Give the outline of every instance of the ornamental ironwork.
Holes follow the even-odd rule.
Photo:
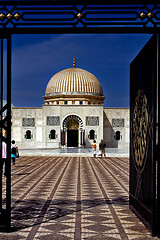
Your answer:
[[[0,31],[8,31],[11,33],[21,33],[25,30],[31,33],[33,30],[37,32],[52,32],[54,28],[54,32],[96,32],[148,32],[152,33],[157,31],[160,26],[160,5],[159,1],[132,1],[128,4],[121,0],[121,4],[117,3],[106,3],[106,1],[100,1],[99,5],[94,4],[89,1],[69,1],[65,2],[59,1],[35,1],[30,0],[26,1],[1,1],[0,8]]]
[[[141,182],[142,180],[141,175],[145,167],[146,163],[146,159],[148,148],[148,144],[149,120],[148,121],[147,99],[146,94],[145,96],[144,91],[139,89],[136,96],[135,101],[135,105],[133,113],[133,150],[134,154],[135,166],[137,173],[137,185],[136,189],[135,194],[136,197],[141,199],[143,198],[141,188]]]

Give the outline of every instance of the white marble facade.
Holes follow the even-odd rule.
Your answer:
[[[103,111],[103,117],[104,115],[103,124],[103,137],[107,147],[110,148],[127,148],[129,147],[130,133],[130,112],[129,108],[104,108]]]
[[[91,147],[93,141],[90,137],[90,131],[93,130],[95,131],[95,138],[98,144],[102,138],[106,143],[107,148],[124,148],[129,147],[129,108],[103,108],[103,106],[95,105],[91,106],[79,105],[74,106],[70,105],[57,106],[53,105],[43,105],[42,108],[22,108],[14,107],[12,110],[12,139],[14,139],[20,148],[58,148],[63,146],[67,146],[67,131],[63,126],[66,118],[67,119],[77,116],[78,121],[81,121],[81,130],[79,126],[78,133],[78,147],[83,147],[84,145],[87,147]],[[99,125],[86,125],[86,117],[99,117]],[[55,125],[48,125],[47,121],[47,117],[54,117],[59,117],[59,123],[52,123]],[[61,144],[62,131],[66,132],[65,133],[65,145]],[[51,139],[49,135],[50,135],[51,130],[55,130],[55,139]],[[23,119],[34,119],[34,122],[28,122],[28,124],[23,122]],[[27,130],[31,132],[31,138],[29,139],[26,138],[26,134]],[[120,139],[116,139],[116,132],[120,131]],[[82,132],[84,134],[83,139],[84,142],[81,141],[81,136]]]

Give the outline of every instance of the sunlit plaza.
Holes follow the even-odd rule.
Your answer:
[[[121,157],[93,158],[91,152],[85,152],[85,157],[78,153],[78,156],[73,157],[69,152],[67,157],[62,155],[58,156],[23,156],[16,160],[16,165],[12,169],[11,181],[12,191],[11,215],[12,217],[10,233],[0,233],[0,239],[10,240],[15,239],[39,240],[43,239],[74,240],[89,240],[132,239],[136,240],[145,239],[154,239],[146,227],[134,214],[129,208],[129,157]],[[3,187],[3,204],[5,204],[5,187]],[[3,176],[3,183],[5,183],[5,176]]]

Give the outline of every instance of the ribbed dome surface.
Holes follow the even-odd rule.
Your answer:
[[[98,80],[94,75],[87,71],[79,68],[75,68],[73,67],[74,68],[69,68],[61,71],[54,75],[50,80],[47,86],[45,95],[53,95],[57,93],[63,93],[67,94],[75,92],[79,94],[81,93],[84,94],[91,94],[101,96],[103,96],[103,93],[102,88]]]

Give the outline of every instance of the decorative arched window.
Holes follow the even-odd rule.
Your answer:
[[[93,140],[94,138],[95,140],[95,131],[94,130],[90,130],[89,137],[89,139]]]
[[[32,131],[28,130],[26,132],[25,138],[26,136],[26,139],[31,139],[32,135],[31,137],[31,132]]]
[[[116,140],[120,140],[120,131],[116,131],[116,135],[115,138]]]
[[[49,138],[52,139],[56,139],[56,134],[55,130],[51,130],[50,133]]]

